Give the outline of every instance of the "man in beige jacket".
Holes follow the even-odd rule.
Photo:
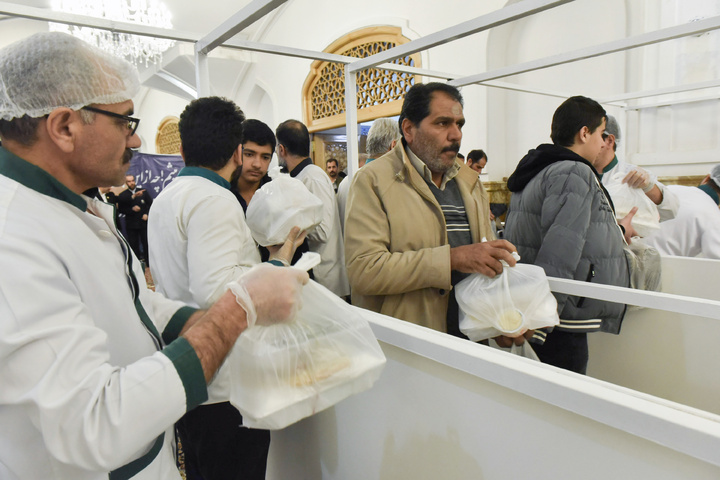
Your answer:
[[[502,271],[501,259],[512,265],[516,264],[511,254],[516,248],[505,240],[494,240],[489,221],[489,200],[476,172],[456,160],[460,145],[464,122],[462,96],[456,88],[443,83],[415,84],[406,94],[399,121],[403,141],[385,155],[356,172],[348,200],[345,230],[345,252],[353,304],[391,316],[461,337],[458,327],[458,309],[452,287],[468,274],[478,272],[492,277]]]

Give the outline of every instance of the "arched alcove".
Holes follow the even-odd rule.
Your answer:
[[[168,116],[163,119],[158,127],[156,137],[156,152],[159,154],[179,154],[181,142],[178,126],[179,122],[179,118],[175,116]]]
[[[345,125],[345,96],[344,65],[323,61],[314,61],[303,87],[303,114],[305,123],[311,132],[325,130]],[[357,77],[358,92],[357,97],[359,122],[399,114],[405,92],[415,83],[415,75],[374,68],[360,72]],[[325,49],[324,52],[362,58],[381,52],[411,41],[402,35],[400,27],[381,26],[366,28],[352,32],[337,40]],[[404,66],[421,67],[420,54],[413,54],[393,61]]]

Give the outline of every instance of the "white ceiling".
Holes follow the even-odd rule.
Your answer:
[[[163,55],[162,65],[150,65],[148,69],[143,64],[138,65],[142,81],[145,86],[176,95],[189,100],[194,98],[195,80],[194,53],[191,44],[178,43]],[[224,1],[220,0],[161,0],[171,12],[173,29],[185,33],[195,34],[198,38],[207,35],[253,0]],[[227,81],[232,83],[242,69],[247,68],[250,56],[241,52],[216,49],[209,60],[214,82]],[[279,9],[246,28],[234,38],[237,39],[261,40],[264,25],[269,22]],[[4,2],[30,7],[50,10],[52,0],[35,0],[11,1]],[[11,17],[4,21],[14,21]]]
[[[161,0],[168,8],[172,15],[172,21],[174,28],[182,31],[203,34],[207,34],[252,1],[250,0],[235,0],[231,1],[215,0]],[[51,0],[30,0],[16,1],[10,0],[6,3],[13,3],[31,7],[50,9]],[[252,36],[253,28],[258,25],[252,25],[244,33]]]

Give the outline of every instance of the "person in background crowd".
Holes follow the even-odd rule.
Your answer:
[[[400,132],[396,121],[391,118],[379,118],[374,121],[368,133],[366,144],[367,156],[366,160],[357,162],[360,169],[366,164],[383,155],[394,148],[400,137]],[[349,190],[351,185],[351,181],[347,181],[340,184],[337,194],[337,200],[341,223],[344,232],[345,209]]]
[[[231,176],[231,189],[240,203],[244,212],[256,191],[263,185],[271,180],[267,173],[275,150],[276,140],[273,132],[268,125],[258,120],[248,119],[243,122],[242,163]]]
[[[338,162],[335,158],[331,158],[326,161],[326,171],[331,180],[334,191],[337,193],[339,185],[342,181],[344,177],[339,175],[339,169]]]
[[[471,150],[468,154],[467,161],[468,166],[474,170],[479,174],[481,174],[487,163],[488,159],[486,154],[482,149]]]
[[[137,256],[143,261],[146,266],[149,266],[149,254],[147,230],[148,214],[153,201],[149,193],[144,189],[140,188],[136,185],[135,176],[131,175],[126,175],[125,182],[127,189],[123,190],[117,197],[118,208],[120,213],[124,214],[125,218],[125,228],[129,244]]]
[[[309,158],[310,148],[310,137],[306,126],[299,121],[290,119],[283,122],[276,128],[277,150],[280,166],[294,178],[301,180],[308,190],[323,202],[323,218],[320,224],[307,234],[309,250],[320,254],[322,261],[313,269],[314,279],[340,297],[347,297],[350,292],[345,265],[342,234],[337,204],[334,191],[328,175]]]

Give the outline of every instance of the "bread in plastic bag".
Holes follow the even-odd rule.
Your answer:
[[[321,223],[323,212],[323,204],[321,200],[310,192],[301,181],[286,174],[274,173],[273,180],[265,184],[255,192],[248,206],[246,214],[246,222],[256,242],[262,246],[282,244],[293,227],[298,226],[302,231],[309,230]]]
[[[556,299],[551,293],[545,272],[540,266],[519,263],[512,267],[504,265],[503,272],[493,278],[478,273],[472,274],[455,286],[456,297],[459,307],[459,330],[474,342],[502,335],[516,337],[527,331],[559,324]]]
[[[614,205],[617,219],[621,219],[627,215],[633,207],[638,207],[638,210],[632,219],[632,225],[641,237],[645,237],[659,230],[660,217],[657,207],[640,188],[631,188],[628,184],[623,184],[622,180],[626,175],[627,171],[619,171],[613,173],[610,179],[605,182],[605,186],[611,198]]]
[[[361,309],[350,305],[316,282],[311,281],[302,289],[302,306],[293,322],[268,326],[254,326],[241,334],[224,366],[231,369],[232,385],[230,391],[230,402],[242,413],[244,426],[271,430],[280,429],[334,405],[346,398],[370,388],[379,376],[387,361]]]

